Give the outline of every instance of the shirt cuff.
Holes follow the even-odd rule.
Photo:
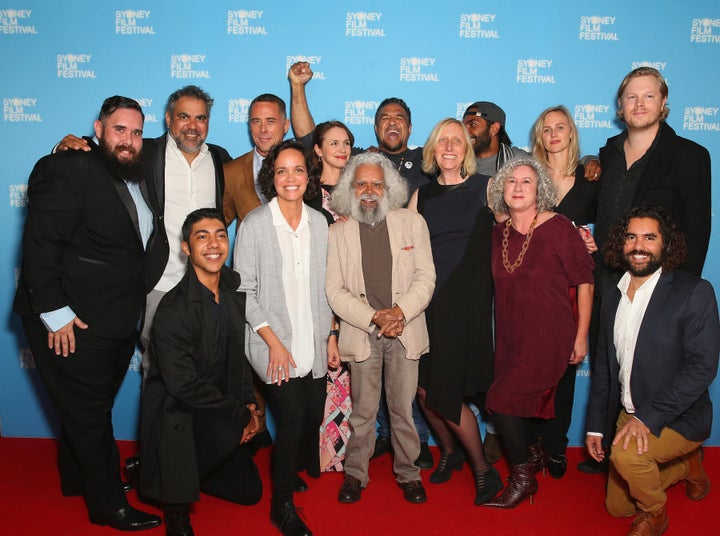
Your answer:
[[[254,332],[258,333],[257,332],[258,330],[264,327],[270,326],[268,325],[270,324],[266,321],[252,328]]]
[[[39,314],[40,318],[44,325],[49,332],[55,332],[57,331],[72,321],[76,316],[73,310],[68,306],[52,311]]]
[[[586,435],[591,436],[602,437],[600,438],[604,437],[604,435],[603,433],[593,432],[586,432]]]

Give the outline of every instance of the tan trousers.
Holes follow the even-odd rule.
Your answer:
[[[660,438],[650,433],[647,452],[638,456],[636,440],[632,437],[626,450],[622,450],[622,442],[611,447],[610,466],[606,499],[606,507],[609,513],[616,517],[625,517],[634,515],[638,509],[656,516],[665,505],[667,498],[665,489],[688,476],[688,466],[685,457],[700,446],[701,442],[690,441],[670,428],[666,427],[662,429]],[[617,422],[617,432],[633,416],[622,410]]]
[[[376,419],[383,380],[390,419],[391,441],[394,453],[394,462],[393,467],[398,483],[420,480],[420,469],[413,464],[420,454],[420,441],[412,416],[412,404],[417,392],[418,361],[405,358],[406,352],[398,338],[378,338],[370,333],[371,356],[363,362],[349,362],[353,407],[349,422],[352,432],[346,448],[345,473],[358,479],[363,487],[367,486],[368,480],[369,461],[374,449],[376,434]]]

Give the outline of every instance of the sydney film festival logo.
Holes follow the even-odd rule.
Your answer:
[[[247,98],[234,98],[228,100],[228,121],[232,123],[247,123],[249,119],[249,111],[251,100]]]
[[[459,37],[469,39],[500,39],[498,30],[493,27],[496,18],[496,14],[482,13],[463,13],[460,15],[459,30]]]
[[[27,203],[27,184],[22,183],[20,184],[9,184],[9,203],[10,207],[22,208],[26,207]]]
[[[456,119],[461,120],[463,119],[465,110],[472,104],[476,101],[472,101],[470,102],[460,102],[456,103]]]
[[[354,101],[345,101],[344,118],[344,124],[361,125],[374,125],[374,119],[379,103],[378,101],[352,100]]]
[[[316,55],[288,55],[286,58],[285,72],[287,73],[292,65],[298,62],[306,62],[310,65],[313,72],[312,80],[325,80],[325,72],[318,70],[322,60],[322,56]]]
[[[63,78],[74,79],[79,78],[84,79],[86,78],[93,79],[97,78],[94,70],[89,68],[92,58],[92,54],[58,54],[56,58],[57,68],[57,74],[58,78]]]
[[[3,119],[7,122],[42,122],[42,116],[35,110],[37,103],[37,98],[29,98],[13,97],[3,99]]]
[[[347,12],[345,20],[345,35],[349,37],[368,37],[375,38],[386,37],[385,31],[382,26],[381,21],[383,14],[382,12],[371,12],[358,11],[354,12]]]
[[[400,81],[418,83],[424,83],[426,82],[435,83],[439,82],[439,78],[435,68],[436,62],[436,58],[432,57],[404,57],[400,59]]]
[[[268,31],[262,23],[263,11],[259,10],[227,10],[227,34],[232,35],[267,35]]]
[[[696,18],[692,20],[690,41],[696,43],[710,44],[713,43],[715,44],[720,43],[720,18]]]
[[[618,33],[613,31],[617,18],[614,16],[606,16],[592,15],[590,16],[581,16],[579,27],[579,40],[594,41],[619,41]]]
[[[150,111],[153,103],[153,98],[136,98],[132,97],[141,107],[145,116],[144,123],[158,123],[158,118],[156,114]]]
[[[32,13],[32,10],[19,9],[2,9],[0,12],[0,33],[5,34],[36,34],[38,33],[34,25],[29,24]]]
[[[586,104],[579,104],[575,105],[573,118],[577,128],[586,129],[611,129],[615,127],[614,122],[614,108],[606,104],[597,104],[590,103]]]
[[[149,24],[150,10],[119,10],[115,12],[115,18],[116,34],[125,35],[155,35],[154,28]]]
[[[211,78],[208,70],[203,69],[207,56],[203,54],[178,54],[176,55],[171,55],[170,66],[171,78],[184,79],[207,79]]]
[[[530,58],[526,59],[518,59],[516,70],[516,83],[529,84],[556,84],[555,76],[552,73],[553,60],[549,59],[537,59]]]
[[[685,107],[683,117],[683,130],[688,131],[709,131],[716,132],[720,131],[720,107],[692,106],[690,107]]]

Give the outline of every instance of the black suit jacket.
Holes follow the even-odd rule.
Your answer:
[[[133,336],[144,305],[146,282],[145,250],[138,225],[136,208],[125,183],[109,171],[100,158],[98,146],[91,142],[91,152],[69,151],[44,157],[35,165],[28,183],[28,211],[24,229],[22,275],[16,294],[15,309],[21,315],[32,316],[70,306],[79,318],[89,325],[88,332],[100,337],[116,339]],[[146,201],[152,210],[145,187],[141,182]]]
[[[661,275],[644,315],[637,341],[631,374],[631,393],[637,416],[657,437],[666,425],[691,441],[702,441],[710,435],[712,420],[712,406],[708,389],[717,372],[720,343],[720,327],[717,304],[712,286],[707,281],[683,272],[669,272]],[[619,365],[613,340],[615,317],[621,294],[617,287],[608,288],[603,298],[600,322],[600,333],[587,413],[587,431],[601,433],[607,429],[612,429],[620,409]]]
[[[658,144],[649,158],[642,174],[631,207],[646,205],[659,206],[669,211],[674,221],[685,235],[688,253],[687,259],[682,269],[695,275],[701,276],[708,247],[711,228],[711,180],[710,157],[706,149],[693,141],[677,136],[674,130],[663,121],[660,125]],[[608,168],[609,159],[621,157],[614,145],[624,133],[607,140],[607,145],[600,150],[600,161],[604,170]],[[601,247],[606,237],[599,237]],[[600,180],[600,189],[602,192],[604,181]]]
[[[165,184],[165,156],[168,139],[167,133],[157,138],[143,140],[143,160],[144,170],[147,180],[150,197],[158,212],[158,238],[154,243],[152,248],[148,250],[148,292],[154,288],[164,272],[169,256],[168,240],[164,224]],[[222,147],[212,144],[207,144],[214,163],[216,187],[216,202],[215,207],[222,211],[223,207],[224,179],[223,164],[231,160],[229,153]]]
[[[198,280],[193,268],[189,267],[186,276],[162,298],[154,317],[151,338],[151,365],[142,396],[141,443],[142,468],[141,491],[144,495],[167,503],[182,504],[198,500],[199,484],[198,455],[219,465],[238,447],[244,428],[251,419],[246,404],[254,401],[252,371],[244,353],[245,307],[245,294],[236,291],[240,281],[239,275],[227,267],[223,267],[220,292],[229,314],[227,389],[223,392],[207,382],[207,372],[213,352],[215,326],[207,291]],[[197,445],[193,422],[202,418],[204,431],[211,430],[213,440]]]

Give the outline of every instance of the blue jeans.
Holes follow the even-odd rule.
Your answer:
[[[385,396],[384,387],[381,394],[377,417],[377,436],[390,438],[390,430],[388,408]],[[416,399],[414,399],[412,404],[413,420],[421,443],[427,443],[430,435],[429,428]]]

